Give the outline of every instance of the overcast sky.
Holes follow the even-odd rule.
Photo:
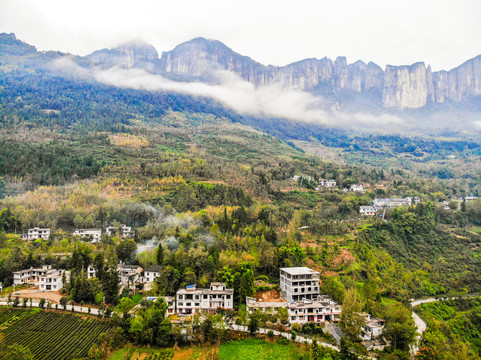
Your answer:
[[[181,42],[200,36],[220,40],[237,52],[250,57],[264,64],[283,65],[309,57],[316,58],[346,56],[350,63],[358,60],[373,61],[384,68],[386,64],[401,65],[422,61],[432,66],[433,70],[450,69],[481,53],[481,0],[315,0],[311,1],[213,0],[150,0],[146,1],[102,0],[0,0],[0,32],[14,32],[18,38],[35,46],[40,50],[57,50],[74,54],[85,55],[100,48],[111,47],[121,42],[137,38],[145,40],[155,46],[159,53],[169,50]]]

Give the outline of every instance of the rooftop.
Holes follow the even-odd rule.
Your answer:
[[[163,268],[162,267],[161,265],[151,265],[147,266],[144,270],[144,271],[155,272],[161,272],[159,271]]]
[[[316,271],[306,267],[291,267],[287,268],[283,268],[279,269],[291,275],[303,275],[318,274],[320,273]]]

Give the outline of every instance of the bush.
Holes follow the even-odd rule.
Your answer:
[[[263,281],[268,282],[270,281],[268,277],[265,275],[260,275],[256,277],[256,280],[259,281],[259,280]]]
[[[287,345],[289,344],[289,340],[285,338],[282,337],[277,340],[277,344],[283,345]]]

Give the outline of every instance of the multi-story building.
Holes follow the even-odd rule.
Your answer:
[[[89,279],[96,277],[96,269],[91,265],[90,264],[87,268],[86,275],[88,280]]]
[[[365,325],[361,327],[361,336],[363,340],[370,341],[381,337],[383,332],[385,321],[384,319],[374,318],[369,314],[365,313],[360,314],[365,318]]]
[[[413,203],[413,198],[414,200],[414,204],[415,204],[419,203],[420,199],[417,197],[411,198],[413,197],[407,197],[405,198],[377,198],[373,200],[373,206],[378,209],[385,208],[392,208],[400,206],[411,206]]]
[[[318,322],[316,323],[327,321],[338,322],[341,312],[341,306],[326,296],[319,296],[314,300],[293,301],[291,302],[286,301],[268,302],[258,301],[254,298],[246,297],[246,307],[249,313],[255,311],[268,312],[276,312],[281,307],[285,307],[288,311],[290,323],[297,323]]]
[[[97,243],[100,242],[101,236],[101,229],[78,229],[72,234],[75,236],[79,236],[83,238],[90,238],[93,243]]]
[[[320,291],[319,282],[319,272],[313,270],[306,267],[294,267],[290,268],[280,268],[280,282],[281,294],[283,298],[290,302],[293,301],[301,301],[305,299],[312,300],[316,299],[319,295]]]
[[[48,270],[52,269],[52,265],[42,265],[42,268],[34,268],[26,269],[19,271],[13,273],[13,277],[14,279],[13,284],[16,285],[27,284],[31,284],[36,285],[39,280],[39,276],[46,274]]]
[[[125,285],[129,284],[130,285],[140,282],[141,278],[141,273],[143,272],[143,268],[137,265],[127,265],[120,262],[117,268],[120,278],[120,282]]]
[[[177,313],[180,314],[185,315],[208,311],[209,312],[215,312],[218,308],[233,309],[233,299],[234,289],[227,289],[225,283],[212,282],[209,289],[197,289],[195,285],[188,286],[184,289],[177,291],[176,296]]]
[[[364,188],[362,184],[351,184],[349,188],[348,187],[348,191],[353,192],[364,192]]]
[[[66,280],[68,281],[70,277],[70,271],[63,270],[59,270],[51,269],[44,275],[39,276],[38,287],[39,285],[39,290],[44,291],[57,291],[63,288],[63,277],[65,276]]]
[[[155,278],[159,276],[162,268],[160,265],[150,265],[144,269],[144,273],[143,280],[144,283],[150,283],[154,282]]]
[[[375,216],[377,211],[377,210],[375,207],[371,206],[360,206],[360,210],[359,211],[360,215],[365,216]]]
[[[67,281],[70,277],[70,272],[65,270],[60,270],[52,269],[52,265],[44,265],[40,268],[32,268],[19,271],[14,273],[14,285],[31,284],[39,287],[40,290],[45,291],[53,291],[60,290],[63,286],[63,275],[65,274]]]
[[[111,235],[117,232],[123,237],[121,238],[130,238],[134,236],[134,232],[132,232],[132,228],[123,224],[119,227],[109,226],[106,228],[106,234],[110,236]]]
[[[50,236],[50,228],[43,228],[36,227],[29,229],[27,235],[28,240],[32,240],[41,239],[47,240]]]
[[[299,323],[316,322],[331,321],[335,322],[339,321],[341,310],[341,306],[326,296],[323,297],[319,296],[316,300],[305,300],[291,303],[288,307],[289,313],[289,323]]]
[[[334,180],[320,179],[319,182],[319,187],[322,188],[335,188],[337,185],[336,181]]]
[[[295,323],[320,322],[329,321],[338,322],[341,312],[341,306],[325,295],[320,295],[319,280],[319,272],[305,267],[295,267],[291,268],[280,268],[280,283],[282,300],[265,302],[250,297],[246,297],[246,307],[249,312],[257,311],[268,312],[276,311],[281,307],[288,309],[289,323]]]

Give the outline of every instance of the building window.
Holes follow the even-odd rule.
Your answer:
[[[230,300],[231,299],[231,295],[226,295],[226,299]]]

